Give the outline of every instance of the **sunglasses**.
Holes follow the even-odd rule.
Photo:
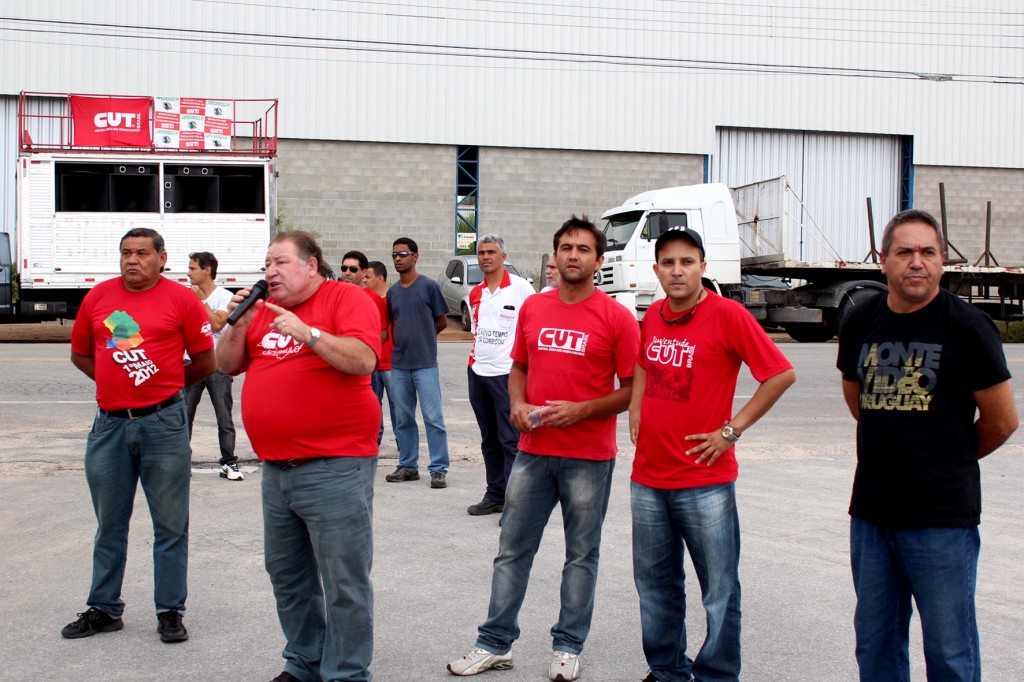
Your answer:
[[[357,266],[342,266],[341,269],[343,272],[356,273],[360,271],[360,268]]]
[[[410,256],[414,253],[410,251],[396,251],[391,254],[392,258],[405,258]]]
[[[664,310],[667,306],[663,304],[663,305],[659,307],[659,314],[662,321],[669,325],[684,325],[689,323],[693,318],[699,304],[707,296],[703,290],[697,301],[691,309],[680,317],[679,318],[671,319],[665,317]]]

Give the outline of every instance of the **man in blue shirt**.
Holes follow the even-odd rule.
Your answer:
[[[447,305],[436,281],[420,276],[416,269],[419,254],[416,242],[404,236],[394,241],[392,257],[400,281],[387,291],[387,308],[393,324],[394,344],[391,381],[397,416],[396,434],[400,454],[398,466],[394,472],[385,477],[388,482],[414,481],[419,479],[418,466],[419,435],[414,415],[418,397],[428,440],[430,481],[431,488],[445,488],[449,457],[447,435],[443,418],[437,357],[437,335],[447,327]]]

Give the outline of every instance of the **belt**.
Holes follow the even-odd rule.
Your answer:
[[[295,468],[307,463],[324,459],[321,457],[314,457],[310,458],[296,458],[284,460],[263,460],[267,463],[272,464],[282,469],[286,469]]]
[[[183,392],[179,390],[167,399],[157,404],[145,407],[116,410],[104,410],[100,407],[100,412],[109,417],[133,419],[149,415],[179,402],[183,399]]]

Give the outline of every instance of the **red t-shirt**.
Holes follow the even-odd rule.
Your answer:
[[[340,456],[361,457],[375,456],[378,450],[376,440],[381,413],[368,376],[348,374],[333,368],[311,348],[270,328],[275,314],[263,305],[255,313],[246,334],[247,360],[241,371],[248,371],[242,392],[242,419],[254,451],[261,460]],[[374,304],[353,284],[326,280],[310,298],[290,310],[306,324],[331,335],[355,338],[367,344],[380,358],[380,317]]]
[[[85,296],[72,330],[72,349],[76,354],[95,357],[96,400],[101,408],[107,411],[150,406],[162,402],[185,386],[184,353],[196,354],[213,348],[212,329],[203,305],[190,289],[161,277],[155,286],[141,293],[126,290],[121,277],[99,283]]]
[[[561,301],[557,290],[528,297],[522,304],[511,356],[514,361],[528,366],[526,393],[527,403],[544,407],[548,400],[584,401],[606,396],[615,390],[615,377],[632,378],[639,340],[637,321],[627,309],[599,290],[582,302],[567,305]],[[611,459],[617,454],[616,433],[616,416],[583,419],[569,428],[538,427],[520,437],[519,449],[532,454],[599,460]]]
[[[376,369],[382,371],[388,371],[392,369],[391,363],[393,348],[393,343],[390,317],[387,310],[386,298],[378,295],[375,291],[367,287],[363,289],[378,308],[380,314],[381,326],[381,331],[388,330],[388,339],[382,346],[382,350],[378,364]]]
[[[687,488],[732,482],[738,477],[738,467],[734,446],[722,454],[713,466],[695,464],[696,456],[686,456],[686,450],[699,445],[699,441],[685,441],[684,436],[721,430],[726,420],[731,419],[737,377],[741,363],[747,364],[754,378],[761,382],[791,368],[791,364],[754,319],[740,304],[708,291],[706,299],[700,303],[690,323],[669,325],[661,319],[661,305],[667,319],[679,318],[668,310],[665,299],[655,302],[645,314],[641,332],[641,351],[636,361],[646,372],[645,389],[641,405],[641,419],[631,480],[650,487],[666,489]]]

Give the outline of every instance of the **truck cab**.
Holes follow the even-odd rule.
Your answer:
[[[595,285],[631,310],[639,321],[652,303],[665,296],[653,271],[655,241],[664,232],[675,227],[688,227],[700,234],[705,246],[707,267],[704,280],[704,286],[721,294],[738,287],[740,280],[740,246],[737,219],[730,190],[723,184],[716,183],[660,189],[646,192],[630,198],[620,206],[608,210],[601,217],[606,221],[604,232],[608,241],[603,265],[595,277]]]

